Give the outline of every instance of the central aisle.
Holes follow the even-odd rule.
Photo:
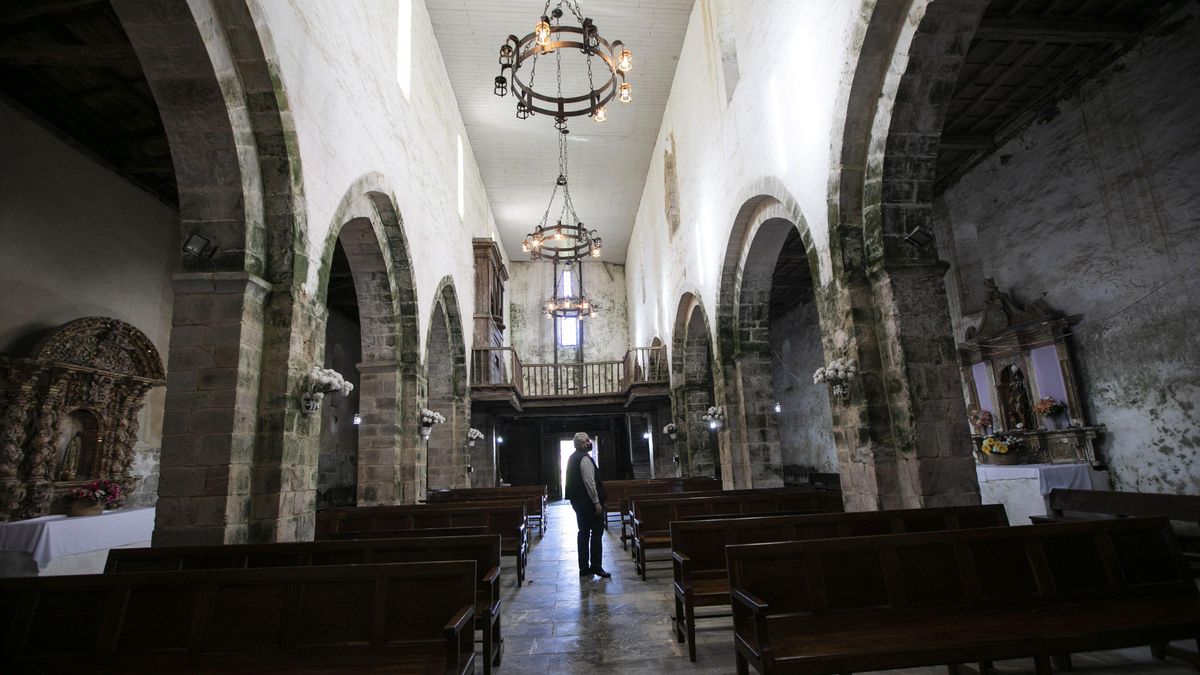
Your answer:
[[[685,645],[675,643],[670,622],[673,604],[670,588],[671,571],[663,561],[644,583],[637,577],[629,552],[621,550],[619,524],[612,524],[604,537],[604,567],[613,574],[613,579],[582,579],[577,575],[575,515],[567,502],[548,504],[549,527],[542,538],[533,530],[525,586],[517,590],[513,573],[504,575],[502,618],[505,643],[504,661],[496,673],[649,673],[676,672],[733,673],[732,639],[730,630],[704,630],[705,624],[727,626],[729,618],[700,623],[698,664],[688,662]]]
[[[516,589],[515,576],[508,558],[502,583],[502,625],[505,642],[504,659],[496,675],[535,673],[735,673],[731,618],[699,619],[697,626],[697,663],[688,661],[686,646],[675,641],[671,624],[673,601],[667,551],[651,551],[651,567],[645,583],[637,577],[629,552],[620,550],[620,524],[612,524],[604,537],[604,567],[613,574],[612,580],[582,579],[577,575],[576,532],[574,513],[567,502],[548,504],[549,528],[543,538],[533,529],[526,585]],[[1178,661],[1158,662],[1151,660],[1148,647],[1074,655],[1076,668],[1096,674],[1140,674],[1173,675],[1194,672]],[[1002,662],[997,670],[1004,675],[1031,674],[1035,671],[1030,659]],[[944,675],[944,666],[887,671],[899,675]],[[721,608],[708,608],[699,613],[715,613]],[[1176,643],[1191,650],[1191,643]],[[479,661],[475,672],[484,672]]]

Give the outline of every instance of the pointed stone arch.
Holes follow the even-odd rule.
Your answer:
[[[963,59],[987,4],[986,0],[876,0],[871,18],[854,41],[856,67],[834,128],[842,128],[840,143],[834,143],[834,170],[830,177],[831,246],[834,277],[841,282],[829,302],[851,320],[846,325],[847,351],[856,355],[860,365],[860,399],[847,410],[858,422],[843,431],[853,441],[855,464],[839,466],[848,509],[868,509],[952,505],[979,502],[961,391],[951,385],[958,377],[941,264],[934,247],[912,248],[903,238],[918,225],[930,229],[936,160],[942,127]]]
[[[678,304],[673,332],[671,388],[674,421],[677,426],[676,453],[681,474],[685,476],[730,476],[728,444],[723,441],[724,431],[709,430],[701,418],[710,406],[717,405],[717,367],[709,317],[698,295],[685,291]]]
[[[467,377],[466,349],[457,294],[452,277],[446,276],[440,282],[435,292],[425,347],[426,406],[446,417],[446,423],[434,426],[428,439],[426,456],[418,459],[418,473],[419,493],[423,496],[426,489],[456,488],[469,487],[470,483],[467,468],[470,462],[466,444],[466,436],[470,422],[470,396]]]
[[[807,223],[794,199],[777,179],[767,177],[755,181],[745,189],[726,244],[718,294],[717,319],[718,353],[726,387],[719,398],[725,406],[733,459],[735,487],[762,487],[782,485],[782,461],[772,393],[772,351],[769,339],[769,311],[773,278],[777,260],[786,243],[802,247],[814,296],[822,336],[831,336],[833,323],[825,299],[828,291],[822,287],[819,261]],[[823,344],[823,349],[828,352],[832,344]]]
[[[357,364],[360,423],[358,427],[357,505],[390,504],[414,500],[400,492],[405,468],[415,463],[419,445],[417,423],[420,354],[416,295],[407,239],[389,182],[384,175],[372,172],[357,178],[345,193],[333,217],[318,270],[317,302],[327,306],[330,271],[339,241],[350,267],[359,313],[362,362]]]

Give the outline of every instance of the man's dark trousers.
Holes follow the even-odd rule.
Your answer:
[[[588,501],[572,501],[572,506],[576,514],[578,529],[577,540],[580,573],[602,569],[602,540],[605,516],[596,514],[595,505]]]

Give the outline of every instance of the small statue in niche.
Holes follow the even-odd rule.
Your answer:
[[[82,445],[82,432],[77,432],[68,444],[65,451],[60,467],[59,475],[61,480],[73,480],[76,476],[76,470],[78,465],[80,452]]]
[[[1005,406],[1009,429],[1025,429],[1033,418],[1030,403],[1030,397],[1024,374],[1016,365],[1010,365],[1006,371],[1008,378]]]

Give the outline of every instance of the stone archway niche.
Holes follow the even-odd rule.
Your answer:
[[[52,333],[26,358],[0,357],[0,455],[0,520],[31,518],[63,510],[62,497],[67,491],[89,480],[103,478],[118,481],[129,495],[138,479],[129,473],[139,429],[138,416],[150,388],[166,385],[162,360],[148,337],[135,327],[113,318],[89,317],[71,321]]]

